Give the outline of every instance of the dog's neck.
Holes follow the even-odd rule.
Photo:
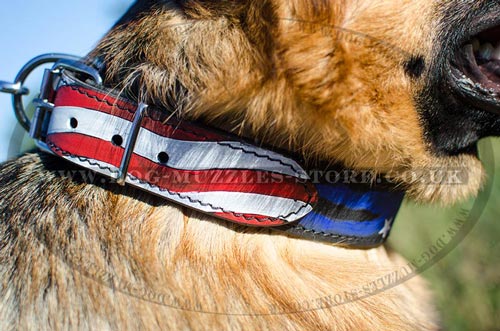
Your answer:
[[[79,79],[83,64],[78,63],[78,73],[69,69],[51,71],[46,81],[58,81],[54,90],[50,84],[43,93],[50,96],[54,107],[50,112],[42,106],[38,108],[32,134],[43,149],[88,169],[112,178],[120,184],[129,184],[183,206],[229,221],[248,226],[267,227],[299,237],[351,247],[371,247],[380,245],[387,239],[404,194],[388,184],[380,184],[382,178],[374,178],[370,172],[357,172],[325,167],[303,169],[300,162],[268,148],[264,148],[237,136],[229,134],[205,125],[176,118],[164,110],[137,104],[115,95],[113,91],[92,83],[85,83]],[[88,67],[87,72],[95,73],[95,69]]]

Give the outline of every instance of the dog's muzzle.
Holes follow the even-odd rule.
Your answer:
[[[339,176],[316,176],[314,182],[299,162],[270,148],[264,148],[242,138],[201,124],[183,120],[164,110],[131,101],[115,94],[113,90],[105,88],[98,70],[85,64],[72,55],[49,54],[35,58],[26,65],[12,84],[0,83],[1,91],[13,94],[16,115],[21,125],[28,131],[40,149],[109,178],[117,185],[130,185],[175,203],[224,220],[247,226],[272,228],[300,237],[354,247],[373,247],[381,244],[386,240],[405,194],[390,185],[373,185],[374,181],[363,183],[352,183]],[[35,114],[31,120],[25,113],[21,97],[28,92],[23,86],[24,81],[33,69],[50,61],[55,63],[51,70],[46,68],[39,97],[33,101],[36,107]]]
[[[462,46],[460,50],[451,61],[448,69],[450,73],[449,79],[449,83],[455,93],[464,101],[474,107],[500,115],[500,26],[496,26],[485,30],[475,35]]]

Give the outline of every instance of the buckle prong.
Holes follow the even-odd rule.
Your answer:
[[[10,83],[5,81],[0,81],[0,92],[2,93],[6,93],[16,95],[25,95],[29,94],[29,89],[25,87],[22,86],[21,82],[14,83]]]
[[[139,132],[145,112],[148,106],[149,105],[140,102],[135,113],[130,133],[127,139],[124,152],[122,159],[117,179],[116,179],[118,184],[124,186],[125,184],[129,166],[130,162],[137,140]]]

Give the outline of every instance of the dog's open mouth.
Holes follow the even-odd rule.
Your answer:
[[[463,45],[455,57],[451,62],[451,86],[464,101],[477,108],[500,114],[500,25],[483,31],[473,37]]]

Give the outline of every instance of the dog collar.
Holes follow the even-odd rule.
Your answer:
[[[98,71],[78,61],[63,59],[45,71],[40,98],[34,101],[37,106],[33,120],[29,125],[31,136],[42,150],[58,156],[80,166],[115,180],[117,184],[133,186],[181,205],[225,220],[248,226],[272,228],[298,237],[352,247],[372,247],[382,244],[388,236],[404,194],[391,188],[366,184],[353,184],[340,180],[327,180],[327,176],[316,176],[314,181],[298,162],[271,149],[259,147],[239,137],[196,123],[177,118],[163,110],[132,102],[102,87]]]

